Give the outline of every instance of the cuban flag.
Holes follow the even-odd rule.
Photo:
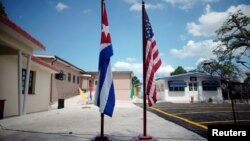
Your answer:
[[[115,104],[115,95],[113,81],[111,68],[110,61],[111,56],[113,55],[113,51],[111,41],[107,16],[106,11],[105,4],[103,1],[102,6],[102,23],[101,42],[101,47],[99,57],[99,67],[98,65],[99,72],[98,76],[99,76],[96,90],[95,99],[95,105],[99,107],[99,111],[104,114],[109,116],[112,117],[113,112]]]

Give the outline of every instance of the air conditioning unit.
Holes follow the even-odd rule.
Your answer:
[[[60,72],[60,73],[55,74],[55,79],[61,80],[65,80],[66,79],[66,75],[65,74]]]

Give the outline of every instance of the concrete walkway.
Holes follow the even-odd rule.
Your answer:
[[[83,105],[80,95],[69,99],[65,100],[65,109],[57,109],[57,104],[52,105],[49,111],[30,114],[20,117],[8,118],[0,121],[0,141],[87,141],[100,133],[100,114],[97,107],[93,105]],[[108,134],[119,140],[129,141],[133,137],[142,133],[143,125],[143,110],[130,102],[124,102],[116,101],[116,107],[112,118],[105,116],[105,134]],[[170,141],[179,140],[183,141],[200,140],[206,140],[206,139],[180,126],[165,120],[150,112],[147,112],[148,133],[156,138],[160,141]]]

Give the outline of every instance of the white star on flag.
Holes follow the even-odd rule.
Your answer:
[[[103,29],[102,27],[102,32],[106,33],[105,34],[106,37],[109,33],[109,26],[107,26],[103,24],[102,23]]]

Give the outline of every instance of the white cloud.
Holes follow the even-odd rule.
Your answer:
[[[156,74],[158,77],[169,76],[171,72],[173,72],[175,69],[173,66],[164,64],[163,62],[161,66],[162,67],[160,67],[156,73]]]
[[[205,61],[206,60],[211,60],[208,58],[204,58],[203,57],[199,58],[196,62],[196,66],[198,66],[200,63]]]
[[[187,71],[194,70],[195,68],[191,66],[187,66],[183,68]]]
[[[165,1],[167,3],[171,4],[172,6],[176,6],[182,10],[188,11],[190,9],[196,4],[199,2],[206,3],[210,3],[219,1],[217,0],[200,0],[202,1],[198,0],[162,0]]]
[[[143,71],[142,68],[142,64],[141,62],[137,62],[137,61],[133,59],[133,62],[128,62],[130,61],[127,57],[127,59],[124,60],[126,61],[119,61],[115,62],[113,66],[112,71],[133,71],[134,75],[137,76],[142,82],[142,75]],[[171,65],[167,65],[163,62],[161,66],[158,70],[155,75],[155,78],[166,76],[170,76],[168,75],[175,70]]]
[[[114,68],[113,68],[114,70],[127,71],[134,71],[136,73],[142,73],[142,63],[133,63],[125,61],[118,61],[114,64]]]
[[[211,9],[211,7],[208,3],[205,8],[205,13],[210,13]]]
[[[135,77],[136,75],[141,82],[142,82],[142,63],[134,62],[129,62],[126,58],[125,60],[127,61],[119,61],[115,62],[113,66],[112,71],[132,71],[134,74]]]
[[[215,35],[215,31],[220,27],[221,27],[223,23],[227,17],[230,13],[234,13],[237,11],[241,9],[244,14],[248,16],[250,16],[250,5],[246,5],[230,6],[226,11],[222,12],[211,11],[211,6],[209,5],[207,5],[204,11],[205,11],[205,13],[201,15],[197,22],[188,22],[186,26],[186,28],[190,34],[191,34],[194,36],[211,36]]]
[[[146,9],[158,9],[162,10],[164,8],[163,4],[159,3],[154,4],[146,3],[145,6]],[[135,2],[137,3],[133,3],[130,8],[130,11],[141,11],[142,10],[142,6],[141,3]]]
[[[127,3],[130,4],[137,3],[139,1],[137,0],[123,0]]]
[[[183,10],[187,10],[191,9],[194,4],[195,4],[197,0],[163,0],[168,3],[169,3],[173,6],[177,6],[179,8]]]
[[[211,40],[206,40],[199,42],[194,42],[193,40],[189,40],[187,44],[180,49],[172,49],[170,50],[170,54],[178,58],[182,58],[180,59],[186,58],[199,56],[202,57],[209,57],[213,56],[212,50],[213,50],[219,45]]]
[[[130,62],[134,62],[138,59],[135,58],[129,57],[125,59],[126,61]]]
[[[56,9],[59,13],[60,12],[68,8],[69,8],[69,6],[61,2],[59,2],[58,4],[57,2]]]
[[[141,11],[142,9],[142,5],[140,0],[124,0],[125,2],[131,5],[129,9],[131,11]],[[162,3],[158,3],[152,4],[147,2],[146,4],[145,2],[145,8],[148,9],[160,9],[160,10],[164,9],[164,7]]]

